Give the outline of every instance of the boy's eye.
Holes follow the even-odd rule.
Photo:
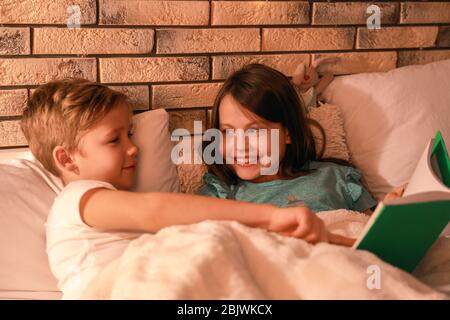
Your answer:
[[[129,132],[128,133],[128,137],[130,138],[135,134],[131,131]]]
[[[119,138],[117,137],[109,141],[109,143],[117,143],[119,140]]]

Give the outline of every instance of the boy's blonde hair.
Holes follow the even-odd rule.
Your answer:
[[[90,128],[118,104],[124,104],[129,107],[131,113],[131,105],[126,95],[111,89],[106,86],[83,79],[64,79],[50,82],[38,87],[31,96],[23,113],[21,121],[21,128],[33,154],[42,164],[45,168],[53,174],[59,176],[60,172],[55,165],[52,154],[55,147],[59,145],[70,151],[77,150],[81,138],[84,131]]]

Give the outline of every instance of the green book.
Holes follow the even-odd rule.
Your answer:
[[[409,272],[413,271],[439,236],[450,236],[450,160],[441,134],[439,130],[434,138],[429,141],[401,198],[380,202],[371,217],[361,235],[352,247],[359,250],[367,250],[373,253],[383,260],[397,267]]]

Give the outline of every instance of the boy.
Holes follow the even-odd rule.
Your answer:
[[[249,226],[303,239],[313,243],[324,241],[350,246],[354,240],[326,232],[323,221],[305,207],[281,209],[270,205],[256,204],[175,193],[136,193],[128,192],[133,183],[138,152],[137,147],[130,141],[132,109],[127,97],[102,85],[83,80],[66,79],[42,85],[33,93],[23,114],[21,126],[33,154],[47,170],[62,179],[65,187],[55,200],[46,222],[47,251],[51,268],[66,299],[79,298],[86,287],[107,264],[120,256],[130,241],[138,237],[143,232],[156,232],[162,228],[174,225],[195,223],[205,220],[234,220]]]

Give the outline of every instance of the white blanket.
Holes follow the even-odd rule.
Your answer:
[[[90,299],[449,299],[450,296],[436,290],[422,282],[443,288],[450,283],[450,240],[442,238],[432,249],[417,270],[420,281],[411,275],[383,262],[371,253],[324,243],[313,245],[299,239],[284,237],[255,228],[250,228],[235,222],[206,221],[196,224],[166,228],[155,234],[145,234],[132,241],[122,256],[105,268],[84,293],[83,298]],[[336,210],[320,214],[330,231],[353,237],[357,236],[367,221],[367,216],[344,210]]]

